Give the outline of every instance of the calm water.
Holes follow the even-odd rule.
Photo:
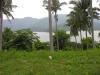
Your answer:
[[[37,36],[39,36],[41,41],[44,42],[50,41],[49,40],[49,33],[47,32],[36,32],[37,34]],[[95,41],[99,42],[100,40],[100,36],[99,38],[98,33],[100,33],[100,31],[94,31],[94,35]],[[80,36],[77,36],[77,41],[80,42]],[[82,32],[82,36],[84,39],[85,35],[85,32]],[[71,37],[70,39],[71,41],[75,41],[74,37]],[[89,37],[92,35],[88,34]],[[68,33],[69,33],[69,31],[65,32]]]

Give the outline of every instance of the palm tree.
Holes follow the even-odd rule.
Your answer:
[[[94,8],[93,9],[92,0],[90,0],[90,11],[91,21],[91,25],[92,37],[92,44],[94,49],[95,47],[94,34],[94,27],[93,20],[94,18],[97,19],[99,18],[99,14],[95,11],[97,10],[100,11],[100,9],[96,7]],[[98,2],[99,0],[96,1]]]
[[[87,25],[88,22],[88,19],[86,10],[89,6],[89,1],[83,0],[79,0],[77,1],[73,0],[69,2],[71,3],[69,4],[73,4],[74,6],[75,7],[71,9],[73,9],[74,12],[75,10],[75,16],[76,14],[75,18],[76,16],[75,20],[76,18],[75,23],[76,21],[76,26],[78,29],[80,33],[80,38],[82,42],[82,30],[87,30],[88,25],[87,27],[88,23]]]
[[[78,35],[78,28],[76,24],[76,20],[75,22],[76,18],[76,15],[74,11],[73,11],[68,15],[66,15],[70,18],[68,19],[67,19],[66,23],[68,23],[64,25],[71,27],[70,28],[70,36],[74,36],[75,38],[75,42],[77,43],[76,35],[77,37]]]
[[[94,30],[93,19],[93,15],[92,4],[92,0],[90,2],[90,11],[91,21],[91,25],[92,37],[92,41],[93,49],[95,47],[94,38]]]
[[[49,32],[50,44],[50,50],[51,50],[55,49],[53,47],[53,42],[52,29],[52,17],[51,10],[52,12],[51,5],[51,0],[44,0],[43,2],[43,6],[46,7],[47,11],[48,9],[49,22]]]
[[[58,18],[57,11],[60,10],[61,10],[61,6],[67,3],[65,2],[60,3],[59,0],[51,0],[51,7],[50,5],[51,9],[51,12],[54,13],[54,16],[56,28],[56,33],[57,31],[57,26]],[[49,10],[48,0],[44,0],[43,2],[43,6],[46,7],[47,10]],[[59,48],[58,35],[57,38],[57,49],[59,49]]]
[[[80,26],[80,30],[85,30],[87,31],[85,32],[89,31],[89,33],[91,29],[92,37],[93,41],[92,39],[93,46],[94,48],[94,33],[93,22],[93,18],[94,18],[98,19],[98,15],[99,16],[97,12],[97,10],[100,11],[99,8],[92,8],[92,0],[79,0],[77,1],[73,0],[69,3],[72,4],[76,7],[78,8],[84,13],[82,18],[83,20],[81,25],[80,23],[81,28]],[[82,16],[81,14],[80,16]],[[83,29],[81,29],[82,27]],[[80,19],[81,19],[81,18],[80,17]],[[82,24],[83,24],[83,25],[82,26]],[[84,28],[85,28],[86,29],[84,29]],[[87,37],[87,34],[86,35]]]
[[[12,11],[12,7],[17,7],[13,5],[12,4],[12,0],[0,0],[0,50],[2,50],[2,26],[3,18],[3,14],[5,14],[9,20],[9,17],[14,18],[10,12]]]
[[[78,8],[74,7],[73,11],[68,15],[69,17],[69,19],[67,21],[67,25],[71,26],[70,27],[71,36],[72,35],[76,36],[75,37],[75,40],[77,35],[78,35],[78,30],[80,33],[80,39],[82,42],[82,32],[81,31],[83,27],[84,22],[83,24],[83,15],[84,13]],[[77,40],[76,39],[76,41],[77,41]]]
[[[58,19],[57,11],[60,10],[61,10],[61,6],[66,4],[66,2],[61,2],[60,4],[59,0],[52,0],[52,5],[51,9],[53,13],[54,11],[54,16],[56,28],[56,33],[58,29],[57,27]],[[57,36],[57,48],[59,51],[59,45],[58,38],[58,34]]]

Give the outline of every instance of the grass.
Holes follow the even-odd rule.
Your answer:
[[[63,51],[63,52],[61,51],[57,52],[41,51],[26,52],[18,51],[1,52],[0,53],[0,75],[100,75],[100,50],[89,50],[87,51]],[[48,57],[50,54],[53,58],[51,61]]]

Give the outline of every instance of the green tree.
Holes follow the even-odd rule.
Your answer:
[[[9,47],[10,49],[13,43],[14,37],[15,36],[13,31],[9,28],[5,28],[3,32],[3,50],[9,50]]]
[[[50,50],[51,50],[55,49],[53,47],[53,42],[52,29],[52,16],[51,11],[52,13],[51,5],[51,1],[53,0],[43,0],[43,5],[48,11],[49,23],[49,33],[50,45]]]
[[[87,31],[91,32],[92,34],[92,39],[94,37],[93,34],[94,36],[93,31],[93,22],[92,15],[94,19],[95,18],[98,19],[99,18],[98,15],[99,17],[97,10],[99,11],[99,8],[95,7],[96,8],[91,8],[91,3],[92,5],[91,0],[81,0],[75,1],[73,0],[69,3],[74,5],[74,8],[73,8],[75,12],[75,8],[76,9],[79,9],[77,10],[76,11],[78,14],[76,17],[78,18],[79,24],[78,22],[76,23],[80,25],[79,26],[80,36],[81,34],[81,30],[85,31],[84,30],[86,31],[86,38],[87,36]],[[81,36],[81,40],[82,40],[82,36]],[[92,13],[92,14],[91,15],[91,13]],[[93,40],[94,42],[94,39]]]
[[[8,17],[6,18],[12,17],[10,18],[14,18],[10,12],[12,11],[12,7],[14,7],[12,4],[12,0],[0,0],[0,50],[2,50],[2,26],[3,18],[3,14],[4,14]]]
[[[70,18],[65,22],[68,23],[64,25],[71,27],[70,28],[70,36],[74,36],[75,38],[76,44],[77,42],[76,36],[78,36],[78,28],[75,22],[76,22],[75,19],[76,21],[76,17],[74,16],[76,16],[74,11],[73,11],[68,15],[66,15]]]
[[[13,47],[19,50],[32,50],[33,47],[33,43],[38,40],[38,36],[37,38],[36,33],[34,33],[29,29],[22,29],[24,30],[19,30],[14,33],[15,35],[13,42]]]
[[[87,45],[88,43],[88,48],[92,48],[92,38],[90,37],[86,37],[88,38],[84,38],[82,39],[83,49],[87,49]]]
[[[39,40],[38,40],[34,42],[34,46],[36,50],[48,50],[50,45],[49,44],[48,42],[42,42]]]
[[[61,6],[66,4],[66,2],[61,2],[60,4],[59,0],[52,0],[52,5],[51,9],[53,13],[54,11],[54,16],[56,28],[56,32],[57,32],[57,28],[58,18],[57,11],[60,10],[61,10]],[[58,39],[59,37],[57,35],[57,48],[59,51],[59,44]]]
[[[60,51],[61,50],[65,48],[66,46],[67,44],[68,46],[69,38],[70,37],[68,33],[67,35],[66,32],[67,31],[59,30],[56,32],[55,33],[54,37],[53,35],[54,41],[54,45],[56,50],[57,48],[57,42],[56,44],[57,40],[57,35],[59,38],[58,37],[59,46]]]
[[[80,32],[84,29],[82,28],[85,28],[84,15],[84,14],[79,8],[75,7],[74,7],[73,11],[68,15],[69,17],[68,21],[67,19],[67,24],[65,25],[70,26],[70,31],[71,35],[74,35],[76,40],[76,36],[78,35],[78,30],[80,33],[80,38],[82,42],[82,32]],[[86,20],[86,19],[85,18],[85,20]]]

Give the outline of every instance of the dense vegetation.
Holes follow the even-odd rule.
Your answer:
[[[16,31],[13,31],[9,28],[5,28],[3,32],[3,50],[10,50],[12,48],[18,50],[30,51],[35,50],[49,50],[50,45],[49,42],[42,42],[40,41],[38,35],[37,37],[36,33],[33,32],[29,29],[25,29]],[[75,50],[80,49],[84,50],[83,49],[85,50],[89,48],[92,48],[92,41],[91,37],[85,38],[83,38],[81,43],[73,42],[70,41],[70,34],[66,34],[66,31],[60,30],[58,30],[58,31],[54,33],[53,40],[53,42],[55,50],[73,50],[73,49]],[[95,42],[97,48],[100,48],[100,43]],[[58,40],[59,46],[58,44],[59,49],[57,47],[57,38],[58,36]]]
[[[58,0],[43,0],[44,6],[48,11],[49,13],[49,28],[50,38],[50,42],[41,42],[36,34],[29,29],[24,29],[16,31],[12,31],[10,28],[6,28],[3,30],[2,31],[3,14],[5,14],[8,18],[11,17],[13,18],[12,14],[9,12],[11,12],[13,7],[15,7],[12,4],[12,0],[0,0],[0,75],[99,75],[100,73],[100,44],[99,42],[95,42],[94,37],[94,30],[93,19],[99,19],[100,15],[99,14],[100,9],[96,7],[92,7],[92,0],[72,0],[68,3],[72,5],[73,5],[72,10],[67,16],[69,17],[66,22],[65,26],[66,28],[69,27],[70,29],[70,34],[66,34],[66,31],[62,30],[58,30],[57,25],[58,27],[58,10],[60,10],[62,5],[66,4],[66,2],[61,2]],[[53,36],[52,27],[52,14],[54,15],[55,25],[55,31]],[[71,35],[75,37],[75,42],[71,42],[70,39]],[[84,31],[86,32],[86,36],[84,39],[82,36],[82,31]],[[77,36],[80,36],[80,42],[77,42]],[[91,36],[92,37],[88,37],[88,32]],[[100,32],[99,35],[97,36],[100,36]],[[48,50],[53,50],[51,51]]]

